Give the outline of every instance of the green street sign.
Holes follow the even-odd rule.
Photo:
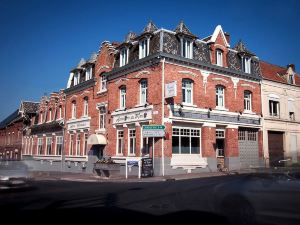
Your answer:
[[[150,130],[148,129],[155,130],[164,130],[165,129],[165,125],[144,125],[143,128],[145,130]]]
[[[144,125],[142,131],[142,136],[145,137],[164,137],[165,135],[165,126],[163,125]]]

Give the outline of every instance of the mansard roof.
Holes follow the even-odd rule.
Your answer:
[[[174,31],[177,33],[175,34],[183,34],[191,37],[196,38],[196,37],[197,36],[190,32],[190,31],[184,23],[185,22],[181,21],[180,22],[177,26]]]
[[[245,45],[242,41],[241,39],[236,45],[234,48],[234,50],[238,51],[238,53],[242,54],[246,54],[254,56],[255,54],[248,50]]]
[[[147,33],[152,33],[156,31],[157,29],[158,31],[158,29],[155,24],[151,21],[149,21],[147,25],[145,27],[142,32],[142,34]]]

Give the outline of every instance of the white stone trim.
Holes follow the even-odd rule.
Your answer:
[[[229,43],[228,43],[222,28],[221,25],[218,25],[215,29],[212,36],[211,35],[211,39],[207,42],[210,43],[215,43],[216,40],[219,33],[221,32],[221,34],[225,43],[226,48],[227,47],[230,47]]]

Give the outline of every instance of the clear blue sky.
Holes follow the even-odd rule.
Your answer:
[[[129,30],[140,32],[149,20],[153,20],[156,25],[167,29],[174,29],[180,20],[184,21],[191,31],[201,38],[210,35],[218,24],[222,25],[224,31],[231,34],[231,47],[240,39],[244,40],[248,48],[255,53],[261,59],[284,66],[290,63],[296,64],[296,70],[300,71],[300,24],[300,1],[294,0],[277,1],[273,0],[219,1],[164,1],[160,0],[142,1],[95,1],[84,0],[80,1],[60,0],[0,0],[0,63],[1,67],[0,98],[0,120],[5,118],[18,107],[21,100],[28,100],[39,101],[43,94],[65,88],[69,74],[70,69],[78,63],[81,57],[87,58],[93,51],[98,51],[100,43],[105,40],[116,41],[122,41]]]

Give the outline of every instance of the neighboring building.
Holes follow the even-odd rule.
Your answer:
[[[263,119],[264,139],[264,156],[270,166],[281,166],[285,165],[283,160],[280,164],[279,160],[290,159],[289,163],[295,163],[299,162],[300,152],[300,107],[299,109],[300,101],[300,77],[296,73],[294,65],[290,64],[286,68],[271,64],[261,61],[260,64],[263,77],[262,86],[262,104],[264,121]]]
[[[22,147],[24,142],[23,135],[26,129],[30,124],[31,119],[35,116],[38,109],[38,103],[33,102],[23,101],[20,105],[19,109],[18,109],[0,123],[0,159],[5,160],[20,160],[22,156]]]
[[[230,170],[258,166],[263,163],[262,151],[260,69],[258,57],[246,49],[243,43],[239,42],[235,48],[230,48],[230,36],[222,31],[221,26],[217,26],[213,34],[209,37],[200,39],[190,32],[182,21],[174,31],[158,29],[151,21],[140,34],[129,33],[125,41],[118,46],[113,70],[105,74],[108,80],[107,141],[106,154],[112,156],[117,162],[124,163],[126,159],[134,157],[149,157],[154,158],[154,169],[156,175],[207,171],[216,171],[218,167],[225,167]],[[147,138],[142,136],[142,126],[150,124],[158,124],[165,125],[167,135],[162,138]],[[172,92],[171,96],[167,96],[168,92]]]
[[[65,106],[65,98],[63,90],[58,91],[60,92],[55,92],[51,93],[49,97],[43,96],[39,104],[39,109],[34,117],[32,118],[30,127],[28,127],[24,136],[23,153],[23,159],[25,159],[30,167],[37,170],[56,170],[61,168],[61,162],[63,153],[64,143],[64,128]]]
[[[65,91],[66,97],[66,128],[65,138],[66,142],[65,149],[65,160],[70,171],[81,171],[92,172],[93,168],[93,163],[97,160],[103,158],[104,150],[106,143],[106,111],[108,102],[107,101],[107,81],[106,76],[102,73],[111,70],[113,65],[115,48],[114,45],[108,42],[102,42],[98,55],[94,53],[88,61],[81,60],[77,67],[72,70],[71,71],[67,88]]]

